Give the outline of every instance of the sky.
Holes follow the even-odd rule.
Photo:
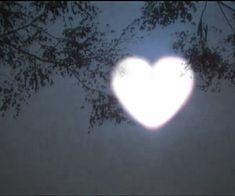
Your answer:
[[[76,85],[76,80],[71,78],[65,79],[58,77],[54,86],[44,88],[36,95],[31,98],[29,104],[24,107],[18,119],[12,119],[10,115],[0,121],[0,193],[23,194],[133,194],[230,194],[235,193],[235,150],[234,146],[235,136],[234,122],[235,110],[234,104],[235,96],[235,87],[224,84],[220,93],[204,92],[197,88],[194,88],[190,98],[183,108],[163,127],[157,131],[149,131],[137,124],[130,125],[125,123],[115,126],[112,122],[106,121],[102,126],[91,129],[91,134],[86,133],[88,132],[90,109],[83,110],[79,108],[85,103],[82,89]],[[174,54],[169,45],[173,39],[170,35],[177,27],[147,32],[142,40],[130,40],[127,47],[134,55],[144,57],[151,63],[162,56]],[[102,14],[98,19],[102,25],[109,23],[117,32],[127,25],[139,14],[140,3],[126,3],[96,3],[102,10]],[[213,18],[218,23],[224,24],[223,18],[217,18],[216,8],[208,11],[208,18]]]

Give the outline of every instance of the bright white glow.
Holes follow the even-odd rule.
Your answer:
[[[176,57],[165,57],[156,62],[152,68],[144,59],[130,57],[120,62],[119,62],[112,73],[111,84],[112,88],[118,99],[127,112],[138,122],[148,129],[155,129],[160,127],[167,122],[177,113],[187,100],[193,88],[193,72],[183,59]]]

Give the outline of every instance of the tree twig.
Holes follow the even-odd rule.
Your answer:
[[[229,6],[223,2],[221,1],[216,2],[219,3],[232,11],[235,12],[235,9]]]
[[[36,20],[42,16],[42,14],[36,17],[29,23],[20,27],[7,32],[2,34],[0,34],[0,37],[4,37],[17,32],[18,31],[19,31],[28,27],[32,25]]]
[[[43,29],[43,28],[36,25],[32,24],[32,28],[33,27],[40,31],[53,38],[57,40],[58,40],[62,41],[67,39],[59,37],[53,35],[50,33],[45,29]]]
[[[62,63],[60,62],[42,58],[34,54],[28,52],[12,44],[8,43],[5,43],[8,45],[12,47],[20,52],[24,54],[32,57],[40,61],[45,63],[56,64],[60,65]],[[79,76],[78,70],[77,72],[76,70],[71,68],[72,67],[68,67],[68,71],[69,69],[70,71],[77,80],[78,78],[78,80],[82,85],[85,89],[90,90],[94,92],[95,91],[103,94],[107,94],[108,96],[108,93],[91,87],[87,85],[83,82]]]
[[[217,2],[218,5],[220,10],[222,13],[226,21],[230,27],[233,32],[235,33],[235,31],[228,19],[223,10],[221,6],[220,2]]]
[[[207,5],[207,1],[206,1],[203,9],[201,13],[200,20],[202,20],[202,18],[206,9]]]

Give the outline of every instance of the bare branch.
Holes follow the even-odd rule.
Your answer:
[[[207,5],[207,1],[206,1],[203,9],[200,17],[200,20],[202,20],[202,18],[206,9]]]
[[[216,2],[219,3],[227,8],[232,11],[235,12],[235,9],[229,6],[223,2],[221,1]]]
[[[235,31],[233,27],[229,21],[223,10],[219,1],[217,3],[219,7],[219,8],[223,15],[226,21],[230,27],[233,32],[235,33]]]

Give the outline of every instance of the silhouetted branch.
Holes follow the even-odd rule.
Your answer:
[[[207,1],[206,1],[203,9],[201,13],[200,20],[202,20],[202,18],[206,9],[207,5]]]
[[[42,58],[34,54],[28,52],[12,44],[7,43],[7,45],[11,46],[12,47],[22,53],[28,56],[33,57],[33,58],[45,63],[47,63],[61,65],[61,62]],[[78,79],[78,80],[82,85],[85,89],[93,91],[93,92],[96,91],[100,93],[107,94],[107,92],[101,91],[97,89],[91,87],[87,85],[83,82],[79,76],[79,72],[74,69],[73,69],[69,67],[67,69],[71,72],[76,79]]]
[[[223,2],[221,1],[216,2],[221,4],[232,11],[235,12],[235,9],[229,6]]]
[[[97,89],[91,87],[85,84],[81,79],[79,75],[79,72],[74,69],[70,68],[67,69],[70,70],[70,71],[73,75],[82,85],[86,90],[91,90],[93,92],[98,92],[102,94],[107,94],[108,96],[108,93]]]
[[[235,33],[235,30],[234,29],[230,23],[223,10],[220,4],[220,2],[217,2],[218,5],[220,10],[222,13],[226,21],[230,27],[233,32]]]
[[[59,63],[57,62],[46,59],[44,59],[34,54],[28,52],[20,48],[13,44],[5,42],[7,43],[4,44],[6,44],[17,50],[22,53],[28,56],[30,56],[42,62],[51,63]]]
[[[8,32],[1,34],[0,35],[1,38],[7,36],[11,34],[16,33],[16,32],[26,28],[30,26],[37,20],[42,16],[42,14],[36,17],[29,23],[20,27]]]
[[[36,25],[32,24],[32,28],[33,27],[40,31],[53,38],[57,40],[58,40],[62,41],[67,39],[59,37],[58,37],[54,35],[53,35],[50,33],[45,29],[43,29],[43,28]]]
[[[119,37],[119,39],[118,37],[114,44],[110,49],[111,50],[115,49],[120,43],[121,43],[122,39],[128,31],[130,27],[134,26],[135,24],[139,22],[139,19],[135,19],[133,22],[128,25],[127,26],[123,31]]]

